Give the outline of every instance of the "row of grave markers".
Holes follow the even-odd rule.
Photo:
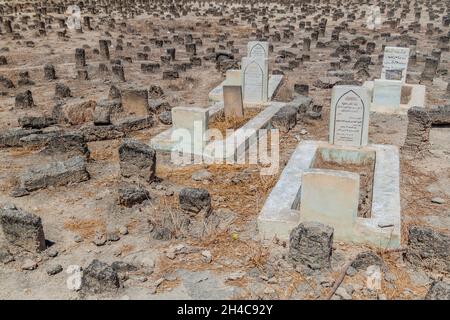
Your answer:
[[[243,103],[262,103],[268,101],[268,89],[269,73],[268,56],[269,46],[268,42],[258,41],[252,41],[248,43],[247,49],[248,55],[242,58],[242,70],[228,70],[226,74],[226,80],[223,85],[224,107],[226,117],[233,117],[240,118],[244,116]]]
[[[242,59],[242,70],[228,70],[223,87],[224,103],[225,117],[244,117],[243,102],[255,103],[267,101],[268,85],[268,42],[253,41],[248,43],[248,56]],[[368,126],[371,101],[371,95],[368,88],[360,86],[334,86],[332,96],[329,131],[329,139],[331,144],[360,147],[368,144]],[[385,47],[381,79],[375,80],[374,97],[374,103],[383,104],[389,104],[393,98],[400,105],[400,93],[402,84],[406,82],[406,74],[410,49],[397,47]]]

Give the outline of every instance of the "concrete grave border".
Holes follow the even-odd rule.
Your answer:
[[[242,155],[237,152],[245,151],[247,150],[251,141],[258,142],[258,129],[271,129],[271,120],[280,109],[286,105],[286,103],[280,102],[271,102],[267,107],[263,109],[254,117],[237,130],[230,136],[225,137],[225,139],[207,143],[203,150],[202,154],[197,154],[209,159],[210,160],[218,160],[233,159],[235,160]],[[169,152],[177,150],[177,143],[171,139],[173,127],[153,137],[150,141],[150,145],[157,150]],[[239,145],[235,146],[234,150],[226,154],[218,155],[213,155],[207,150],[215,150],[214,146],[217,144],[221,144],[225,145],[234,141],[240,141]],[[216,115],[225,108],[223,102],[219,102],[207,108],[209,115],[209,120],[213,120]],[[250,136],[246,135],[246,130],[255,130]],[[238,138],[243,137],[245,138],[242,140]]]
[[[269,101],[273,98],[277,91],[283,79],[283,75],[269,75],[268,86],[268,97]],[[210,92],[208,96],[210,101],[215,102],[222,102],[223,100],[223,85],[227,84],[225,79],[221,84],[216,87],[211,91]]]
[[[370,152],[375,150],[375,164],[371,218],[365,218],[357,217],[353,224],[354,242],[390,248],[400,247],[401,237],[400,175],[399,152],[397,146],[371,144],[361,148],[357,148],[337,146],[321,141],[302,141],[297,147],[283,171],[277,183],[269,195],[257,219],[258,228],[261,239],[270,239],[275,236],[283,240],[288,240],[290,231],[298,225],[301,220],[300,203],[301,195],[302,175],[305,170],[309,170],[313,165],[318,148],[331,149],[365,151]]]
[[[369,88],[369,95],[371,98],[371,102],[370,111],[373,112],[385,113],[396,114],[407,114],[408,109],[414,106],[421,107],[425,107],[426,92],[426,88],[424,85],[403,83],[401,87],[411,87],[411,98],[407,104],[400,104],[400,108],[394,111],[393,112],[392,108],[384,108],[381,106],[376,106],[372,103],[373,97],[374,81],[365,81],[363,87]]]

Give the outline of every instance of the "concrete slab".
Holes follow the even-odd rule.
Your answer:
[[[325,150],[329,149],[334,151],[322,153],[349,160],[365,159],[361,155],[361,151],[366,152],[370,158],[375,153],[375,165],[371,217],[367,218],[356,217],[353,225],[351,238],[352,242],[372,245],[387,248],[396,248],[400,246],[401,236],[400,176],[399,159],[399,152],[397,146],[387,145],[377,145],[371,144],[362,148],[340,147],[321,141],[302,141],[297,147],[283,171],[277,183],[268,197],[258,217],[258,229],[262,239],[270,239],[275,236],[284,240],[288,240],[290,231],[298,225],[294,223],[286,227],[285,211],[293,209],[298,210],[301,206],[302,177],[304,172],[312,168],[318,149]],[[336,240],[348,241],[348,239],[340,239],[338,231]],[[302,214],[300,210],[300,220],[302,220]]]
[[[336,239],[344,239],[348,241],[353,241],[353,226],[357,217],[359,200],[360,176],[356,173],[343,171],[322,169],[310,169],[304,171],[302,178],[301,198],[300,207],[300,221],[317,221],[334,227],[334,235]]]
[[[268,97],[271,101],[282,81],[283,77],[283,75],[271,75],[269,76],[268,87]],[[224,80],[221,84],[212,90],[209,94],[209,100],[213,102],[222,102],[223,100],[223,85],[226,84],[227,80]]]
[[[386,113],[395,114],[407,114],[408,109],[414,106],[425,107],[426,86],[417,84],[406,84],[406,83],[402,85],[402,95],[399,108],[395,110],[381,106],[377,106],[372,103],[370,110],[372,112]],[[367,81],[362,85],[369,89],[370,95],[373,98],[373,93],[374,81]],[[409,92],[408,97],[404,97],[406,92]]]

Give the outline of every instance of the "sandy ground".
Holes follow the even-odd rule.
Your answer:
[[[348,258],[365,247],[336,241],[333,257],[333,272],[319,277],[299,274],[286,262],[287,244],[278,241],[259,243],[255,220],[283,168],[299,141],[305,139],[326,140],[328,133],[328,116],[332,90],[313,87],[313,83],[330,69],[332,47],[317,49],[312,43],[309,60],[291,71],[285,71],[285,78],[275,100],[288,101],[292,98],[294,83],[308,84],[314,103],[324,107],[322,120],[301,120],[294,129],[281,135],[281,169],[275,176],[260,176],[258,166],[201,166],[174,168],[158,157],[157,176],[162,179],[161,186],[152,185],[147,188],[157,197],[148,204],[131,209],[120,209],[115,202],[119,171],[117,151],[122,139],[89,143],[92,159],[87,167],[92,179],[81,184],[36,191],[26,197],[12,198],[9,194],[18,175],[31,166],[49,160],[36,156],[38,151],[19,148],[0,149],[0,203],[11,202],[42,217],[46,239],[52,241],[59,254],[54,258],[36,254],[17,254],[16,261],[0,266],[0,299],[77,299],[82,296],[67,287],[69,265],[87,266],[94,258],[110,263],[118,260],[142,263],[145,267],[135,274],[131,274],[117,293],[83,298],[149,299],[202,298],[236,298],[317,299],[325,296],[330,286],[319,285],[322,280],[333,281]],[[116,28],[109,31],[106,24],[99,23],[104,14],[97,15],[92,22],[94,30],[79,34],[68,30],[69,39],[63,41],[57,37],[58,23],[54,21],[46,36],[36,37],[34,29],[19,31],[24,39],[16,40],[4,33],[0,35],[0,55],[7,56],[8,64],[0,67],[0,74],[17,83],[19,72],[27,70],[36,85],[5,90],[6,95],[0,97],[0,129],[4,130],[18,126],[17,119],[25,114],[50,114],[54,104],[54,83],[43,80],[43,66],[47,63],[55,64],[58,80],[71,88],[74,99],[97,100],[106,98],[113,79],[98,72],[99,55],[93,53],[100,39],[109,38],[114,46],[118,38],[123,36],[123,52],[110,47],[111,57],[130,56],[134,62],[123,62],[128,85],[144,88],[158,84],[164,91],[164,100],[172,106],[194,105],[204,107],[208,106],[208,92],[224,79],[212,62],[202,61],[202,66],[183,72],[178,80],[162,80],[162,72],[142,73],[136,55],[146,45],[150,46],[149,60],[157,62],[167,47],[176,46],[176,62],[189,61],[184,46],[175,44],[157,48],[148,40],[153,37],[172,36],[171,27],[181,36],[188,32],[204,41],[196,50],[201,57],[209,46],[217,49],[226,42],[213,42],[217,35],[228,33],[238,51],[237,58],[245,56],[247,42],[254,39],[254,26],[234,16],[237,25],[219,26],[219,17],[210,15],[196,16],[192,12],[173,21],[143,14],[126,20],[127,28],[118,25],[124,19],[115,12]],[[425,224],[440,230],[448,230],[450,226],[450,129],[440,127],[431,130],[432,152],[420,159],[401,158],[401,196],[403,231],[411,224]],[[234,222],[226,229],[199,240],[183,237],[164,242],[151,238],[148,219],[177,207],[176,192],[183,186],[205,187],[211,193],[214,210],[230,210],[236,214]],[[400,253],[391,253],[382,255],[395,281],[383,280],[383,293],[387,298],[415,299],[424,297],[430,283],[430,274],[411,268],[404,262]],[[407,116],[371,114],[369,136],[371,142],[401,146],[406,137]],[[293,38],[273,43],[274,49],[270,56],[270,70],[278,69],[277,54],[282,48],[302,56],[302,39],[310,33],[299,29],[296,21]],[[421,32],[412,34],[417,38],[418,64],[407,70],[420,72],[424,65],[423,54],[429,54],[437,42],[437,35],[425,36],[427,17],[423,9]],[[126,225],[130,233],[100,248],[91,243],[96,230],[113,230]],[[350,40],[360,35],[370,38],[384,32],[399,33],[384,25],[379,31],[373,32],[362,27],[363,18],[348,23],[358,34],[341,31],[340,40]],[[76,80],[74,51],[85,47],[90,81]],[[279,31],[288,23],[287,16],[295,17],[301,13],[298,7],[291,13],[277,13],[273,4],[267,10],[274,15],[270,19],[270,32]],[[31,89],[36,106],[31,112],[13,109],[15,95],[26,89]],[[427,88],[427,108],[446,102],[443,87],[429,84]],[[367,299],[374,296],[358,288],[364,286],[365,276],[346,277],[343,285],[357,288],[352,298]],[[155,127],[130,134],[144,143],[168,127],[158,123]],[[376,40],[377,44],[369,70],[372,80],[382,72],[377,56],[381,51],[381,41]],[[191,175],[200,169],[206,169],[212,173],[211,181],[193,181]],[[170,248],[182,244],[190,250],[171,259],[165,254]],[[35,271],[21,271],[21,265],[28,256],[39,262]],[[63,265],[64,271],[54,276],[47,276],[46,268],[55,264]],[[332,27],[340,24],[329,17],[324,41],[330,40]],[[440,68],[448,70],[450,54],[442,51]],[[212,253],[212,262],[206,263],[201,254],[202,249]],[[433,197],[445,199],[445,204],[431,203]],[[409,23],[415,19],[412,9],[404,22]],[[31,49],[23,44],[28,39],[36,45]],[[80,244],[73,241],[76,234],[84,238]],[[229,8],[222,13],[228,18],[232,13]],[[401,41],[391,41],[388,45],[396,45]],[[351,63],[341,68],[349,71]],[[312,21],[312,15],[308,15],[306,21]],[[371,248],[380,252],[385,248]],[[258,27],[262,26],[258,15]]]

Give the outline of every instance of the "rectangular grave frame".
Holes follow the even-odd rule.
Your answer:
[[[301,212],[299,212],[301,195],[301,183],[303,171],[312,168],[319,148],[342,152],[344,157],[355,157],[361,153],[354,152],[375,152],[375,165],[371,214],[370,218],[356,217],[353,227],[354,237],[352,242],[372,245],[385,248],[399,248],[401,241],[401,224],[399,152],[397,147],[392,145],[386,145],[370,144],[361,148],[347,147],[331,145],[327,142],[321,141],[301,141],[280,176],[279,180],[269,195],[257,219],[258,228],[261,239],[271,239],[275,236],[283,240],[288,240],[290,231],[301,222]]]
[[[369,89],[369,93],[372,101],[371,100],[370,112],[406,115],[408,110],[414,106],[425,108],[426,92],[426,88],[424,85],[416,84],[411,84],[403,83],[402,88],[410,88],[410,97],[408,103],[400,103],[400,107],[394,111],[392,108],[385,108],[382,106],[377,106],[373,104],[373,93],[374,81],[367,81],[362,85]]]
[[[210,161],[217,160],[221,161],[230,160],[236,161],[240,157],[242,157],[242,152],[246,152],[250,145],[248,144],[252,141],[258,142],[258,130],[271,128],[271,120],[280,109],[286,105],[286,103],[280,102],[272,102],[254,117],[248,121],[231,135],[222,140],[207,142],[201,153],[194,150],[193,155],[202,156]],[[173,127],[162,132],[150,140],[150,146],[154,148],[155,150],[165,152],[171,152],[177,150],[176,143],[170,138],[174,129]],[[228,153],[225,153],[221,156],[216,154],[212,155],[208,150],[215,150],[215,145],[220,144],[226,144],[237,139],[241,143],[235,146],[232,151],[227,150]],[[214,104],[208,108],[209,120],[210,121],[214,120],[218,113],[224,109],[224,104],[222,102]],[[255,130],[254,134],[248,136],[244,133],[249,129]],[[238,137],[245,137],[245,140],[239,140]]]
[[[263,103],[256,103],[259,105],[266,105],[271,103],[270,101],[272,100],[281,84],[283,79],[283,75],[269,75],[268,86],[268,101]],[[211,91],[210,92],[208,97],[210,102],[222,102],[223,100],[223,85],[226,85],[227,80],[224,80],[221,84],[216,87]],[[245,104],[250,104],[252,103],[245,102]]]

